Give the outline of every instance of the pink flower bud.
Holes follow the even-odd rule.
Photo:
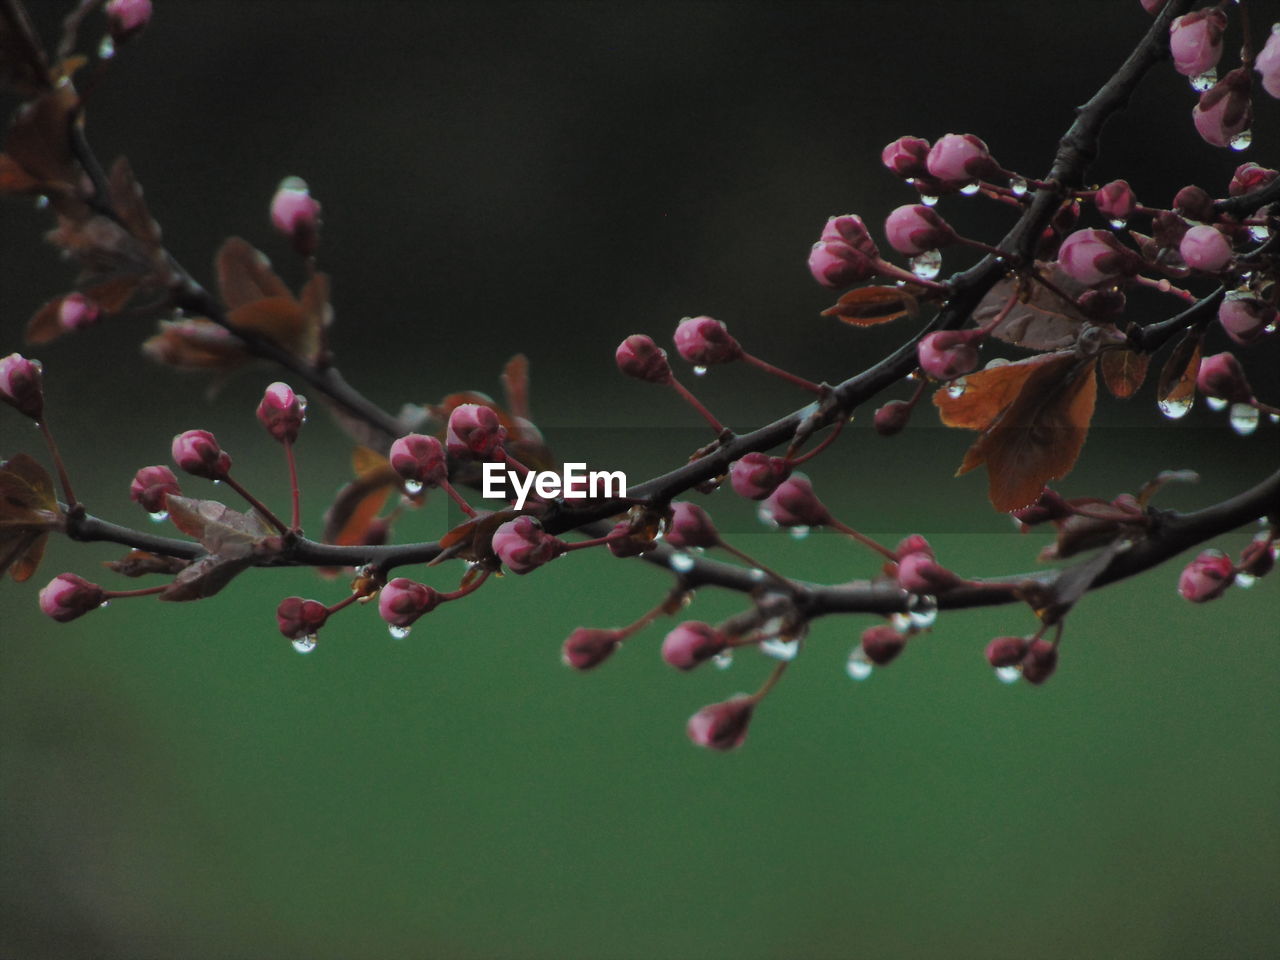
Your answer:
[[[1197,603],[1204,602],[1218,598],[1233,584],[1235,572],[1234,565],[1229,557],[1216,550],[1206,550],[1197,556],[1180,574],[1178,588],[1180,595],[1188,601]]]
[[[1206,222],[1215,219],[1213,198],[1201,187],[1194,185],[1189,185],[1180,189],[1174,197],[1172,206],[1173,211],[1189,219]]]
[[[319,601],[293,596],[280,601],[276,613],[277,621],[280,632],[289,639],[299,639],[314,635],[325,623],[329,614],[328,608]]]
[[[756,703],[754,697],[740,695],[729,700],[704,707],[692,716],[687,724],[686,731],[691,741],[698,746],[724,751],[733,749],[741,745],[745,738]]]
[[[1170,29],[1169,45],[1175,68],[1180,74],[1190,77],[1198,77],[1217,65],[1222,53],[1222,35],[1227,25],[1227,15],[1221,10],[1207,7],[1173,19]]]
[[[379,593],[378,612],[382,619],[390,625],[399,628],[407,628],[422,616],[432,611],[440,603],[440,595],[433,588],[406,578],[395,578],[386,584]]]
[[[587,670],[596,667],[614,653],[619,647],[623,636],[618,630],[587,628],[579,627],[573,630],[564,643],[562,649],[562,661],[567,665],[578,670]]]
[[[160,514],[167,510],[167,496],[172,495],[181,495],[181,490],[176,477],[167,466],[155,465],[142,468],[137,471],[130,487],[130,498],[152,514]]]
[[[888,402],[876,410],[873,417],[873,428],[879,435],[887,437],[898,434],[908,425],[913,409],[912,405],[906,401],[900,400],[894,400]]]
[[[876,275],[877,267],[876,260],[843,241],[820,241],[812,247],[808,260],[808,265],[812,276],[821,284],[830,288],[843,288],[862,282]]]
[[[295,442],[305,418],[305,397],[300,397],[287,385],[282,382],[275,382],[268,386],[256,411],[257,417],[273,438],[282,443],[291,443]]]
[[[762,500],[769,496],[790,474],[791,468],[783,458],[770,456],[763,453],[753,452],[746,455],[730,466],[730,478],[731,486],[738,495],[751,500]]]
[[[58,307],[58,323],[64,329],[70,331],[90,326],[97,322],[101,316],[101,311],[98,305],[83,294],[76,292],[63,297]]]
[[[1255,58],[1254,66],[1260,75],[1263,88],[1272,98],[1280,98],[1280,31],[1273,25],[1272,29],[1265,44]]]
[[[406,480],[430,487],[437,486],[447,478],[447,467],[444,447],[438,439],[420,434],[410,434],[396,440],[391,446],[389,458],[393,470]]]
[[[0,399],[12,406],[24,415],[38,422],[43,416],[42,365],[37,361],[30,360],[14,352],[0,360]]]
[[[618,347],[615,354],[616,363],[620,371],[629,376],[645,381],[657,383],[666,383],[673,379],[666,352],[657,346],[650,337],[638,334],[627,337]]]
[[[1214,146],[1223,147],[1230,146],[1232,141],[1250,129],[1253,117],[1251,98],[1251,78],[1245,68],[1238,68],[1229,72],[1212,87],[1201,95],[1193,113],[1193,122],[1202,139]]]
[[[887,239],[893,248],[904,255],[913,256],[950,244],[957,237],[953,229],[930,207],[920,204],[898,206],[886,219],[885,230]]]
[[[1117,221],[1126,221],[1137,206],[1136,197],[1126,180],[1116,180],[1104,185],[1097,190],[1094,196],[1094,202],[1099,212],[1110,220]]]
[[[888,625],[882,624],[865,629],[860,638],[861,648],[867,660],[876,665],[883,666],[895,659],[905,647],[908,638]]]
[[[1058,661],[1058,647],[1050,641],[1043,639],[1037,639],[1030,644],[1028,651],[1022,661],[1022,675],[1024,679],[1035,685],[1039,685],[1043,683],[1055,672]]]
[[[1141,265],[1141,261],[1134,252],[1123,246],[1110,232],[1094,229],[1083,229],[1071,233],[1063,242],[1058,254],[1061,267],[1070,277],[1087,286],[1091,286],[1112,281],[1123,275],[1132,275]]]
[[[729,646],[728,637],[704,622],[688,621],[678,625],[666,635],[661,648],[662,658],[670,665],[681,670],[689,670],[719,654]]]
[[[181,469],[196,476],[217,480],[223,479],[229,471],[232,462],[230,456],[223,451],[212,433],[202,430],[189,430],[174,437],[171,448],[172,458]]]
[[[738,341],[728,333],[724,323],[707,316],[682,319],[675,332],[674,340],[678,353],[689,362],[703,367],[737,360],[744,352]]]
[[[1242,552],[1239,568],[1241,572],[1254,577],[1263,577],[1272,571],[1276,562],[1276,547],[1272,541],[1263,538],[1252,540]]]
[[[108,28],[113,40],[118,43],[131,38],[141,32],[148,24],[152,15],[152,0],[108,0],[105,6],[105,12],[108,19]]]
[[[544,531],[539,521],[532,517],[525,515],[502,524],[493,535],[491,545],[494,552],[508,567],[513,573],[520,575],[526,574],[556,557],[562,552],[563,543]]]
[[[900,541],[895,548],[894,554],[900,561],[910,555],[917,553],[924,553],[931,557],[935,556],[934,551],[926,538],[921,535],[915,534],[907,537]]]
[[[982,331],[975,329],[963,331],[939,331],[926,335],[917,345],[918,361],[925,374],[937,380],[948,381],[969,373],[978,368],[979,354],[974,342],[982,337]]]
[[[1243,370],[1234,355],[1228,351],[1202,359],[1200,364],[1196,382],[1197,390],[1204,395],[1223,399],[1231,403],[1248,403],[1252,401],[1253,395]]]
[[[1251,344],[1263,336],[1267,329],[1276,323],[1277,310],[1265,301],[1250,296],[1233,293],[1227,295],[1220,305],[1217,315],[1218,321],[1231,339],[1238,344],[1245,345]]]
[[[995,668],[1014,666],[1020,663],[1027,654],[1029,647],[1028,641],[1024,637],[1008,636],[994,638],[986,647],[985,654],[986,658],[990,665]]]
[[[38,594],[39,605],[42,612],[58,622],[69,622],[101,606],[107,597],[102,588],[72,573],[62,573],[49,582]]]
[[[973,134],[947,134],[934,143],[927,157],[927,169],[932,176],[945,183],[967,183],[984,177],[998,174],[999,168],[992,158],[985,142]]]
[[[1221,272],[1232,260],[1233,254],[1230,243],[1226,237],[1213,226],[1201,225],[1190,228],[1183,237],[1179,247],[1179,252],[1187,266],[1204,272],[1213,273]]]
[[[766,498],[764,510],[774,522],[783,527],[816,527],[828,524],[831,520],[830,512],[816,495],[808,478],[800,473],[786,479]]]
[[[862,218],[856,214],[829,217],[820,236],[820,241],[844,243],[868,258],[875,259],[879,257],[879,251]]]
[[[672,514],[668,526],[666,539],[669,544],[678,549],[714,547],[720,543],[720,537],[709,515],[698,505],[687,502],[672,503]]]
[[[479,404],[460,404],[450,413],[446,434],[446,444],[449,455],[459,459],[494,460],[507,436],[507,431],[501,424],[498,415],[492,408]]]
[[[1280,173],[1273,169],[1263,167],[1249,160],[1236,168],[1228,188],[1229,196],[1236,197],[1260,188],[1272,182]]]
[[[938,564],[931,555],[922,551],[911,553],[901,559],[898,564],[897,578],[900,587],[909,593],[925,595],[933,595],[945,592],[963,584],[963,580],[951,571]]]
[[[926,161],[931,147],[927,140],[910,136],[903,136],[892,142],[883,149],[881,157],[883,164],[896,175],[904,179],[911,179],[929,175]]]
[[[305,257],[315,253],[319,240],[320,216],[321,205],[310,195],[306,182],[297,177],[286,177],[280,184],[271,202],[270,212],[273,225],[278,232],[290,238],[297,252]]]

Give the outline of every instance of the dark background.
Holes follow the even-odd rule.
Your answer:
[[[1060,673],[1044,689],[999,686],[980,657],[989,637],[1031,629],[1030,615],[1014,608],[948,615],[892,668],[855,687],[841,666],[865,619],[824,623],[735,756],[712,756],[688,746],[681,725],[696,707],[758,684],[768,665],[746,655],[729,671],[677,676],[657,660],[658,626],[594,675],[576,676],[557,663],[559,643],[573,626],[625,624],[659,599],[667,581],[650,568],[581,554],[437,612],[397,643],[368,609],[342,615],[305,659],[276,634],[271,611],[286,593],[338,600],[344,588],[303,571],[260,572],[196,607],[122,601],[66,627],[38,615],[34,584],[0,586],[1,955],[13,956],[441,958],[1264,957],[1280,946],[1280,749],[1276,721],[1275,583],[1193,609],[1174,594],[1178,563],[1090,597],[1071,618]],[[625,469],[633,482],[676,465],[704,437],[675,398],[618,376],[610,355],[622,336],[644,330],[665,341],[682,315],[721,317],[753,352],[808,377],[836,381],[881,356],[906,330],[853,331],[817,315],[833,298],[809,279],[804,260],[827,215],[858,211],[873,225],[912,195],[879,166],[880,147],[901,134],[979,133],[1005,166],[1040,175],[1072,115],[1149,25],[1139,3],[179,3],[169,0],[142,39],[122,53],[90,110],[88,134],[103,159],[128,154],[171,250],[203,280],[222,237],[245,235],[295,281],[302,272],[267,222],[267,202],[282,176],[303,175],[325,207],[322,265],[334,275],[335,347],[347,378],[389,409],[467,388],[490,390],[512,352],[531,357],[535,416],[559,455]],[[120,321],[32,352],[46,363],[50,411],[82,497],[105,518],[139,523],[125,491],[136,467],[166,460],[169,436],[193,426],[215,430],[250,487],[278,504],[286,492],[280,455],[250,416],[272,369],[243,372],[217,392],[137,356],[147,325]],[[971,436],[941,429],[925,409],[907,435],[881,441],[860,424],[810,471],[837,516],[887,539],[924,531],[954,569],[981,576],[1032,568],[1042,537],[1018,538],[985,501],[983,476],[950,479]],[[1175,425],[1158,416],[1150,386],[1127,405],[1105,397],[1067,494],[1112,496],[1169,467],[1200,470],[1202,484],[1168,492],[1164,505],[1191,508],[1228,495],[1275,469],[1275,426],[1243,440],[1203,407]],[[1207,147],[1191,131],[1186,81],[1158,68],[1108,132],[1094,178],[1124,177],[1154,206],[1191,181],[1219,195],[1242,158],[1276,165],[1277,107],[1261,96],[1253,148],[1243,156]],[[19,348],[26,317],[69,285],[72,272],[38,241],[48,215],[13,199],[0,208],[0,354]],[[761,532],[750,506],[722,493],[706,504],[737,544],[792,575],[831,582],[872,573],[870,558],[823,534],[801,542]],[[749,370],[723,368],[695,386],[730,425],[747,429],[804,401]],[[309,423],[300,451],[308,528],[348,472],[346,443],[323,415]],[[961,230],[994,241],[1011,220],[995,206],[951,197],[939,208]],[[122,549],[53,544],[38,584],[65,568],[87,575]],[[0,416],[0,450],[38,452],[37,438],[12,414]],[[1276,383],[1277,347],[1270,343],[1244,358],[1260,391]],[[740,610],[740,599],[703,592],[689,615],[712,621]],[[445,521],[437,503],[402,526],[405,537],[434,538]],[[37,3],[34,14],[52,39],[61,4]],[[1152,316],[1169,305],[1135,298],[1135,316]],[[457,572],[421,573],[443,587]]]

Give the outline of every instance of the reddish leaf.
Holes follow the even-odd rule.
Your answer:
[[[25,454],[19,454],[0,466],[0,575],[7,571],[15,581],[23,582],[34,574],[42,558],[49,532],[61,526],[61,514],[49,475],[39,463]]]
[[[974,325],[982,326],[995,318],[1007,305],[1010,297],[1017,293],[1018,300],[990,333],[997,338],[1028,349],[1045,351],[1065,349],[1075,343],[1086,320],[1071,298],[1079,295],[1085,288],[1062,271],[1060,265],[1039,263],[1036,268],[1046,277],[1056,290],[1029,277],[1004,279],[990,289],[973,313]]]
[[[1201,333],[1191,329],[1177,345],[1162,369],[1157,386],[1157,399],[1162,408],[1176,416],[1182,416],[1194,402],[1197,377],[1201,358]]]
[[[160,332],[145,341],[142,348],[144,353],[153,360],[179,369],[192,370],[230,370],[246,362],[248,357],[240,341],[223,327],[203,318],[187,318],[181,320],[160,322]]]
[[[117,561],[104,561],[103,565],[114,572],[130,578],[135,578],[151,574],[176,574],[188,566],[191,561],[173,557],[159,555],[145,551],[134,549]]]
[[[19,109],[11,125],[5,144],[5,151],[14,164],[30,177],[39,182],[44,190],[64,194],[74,194],[79,176],[79,164],[75,161],[70,141],[70,133],[73,116],[81,105],[73,85],[67,84],[42,94]]]
[[[40,193],[42,186],[41,181],[28,173],[14,160],[6,154],[0,153],[0,193],[17,194]]]
[[[870,326],[891,321],[903,316],[914,316],[918,309],[918,299],[907,288],[894,286],[870,286],[852,290],[842,295],[835,305],[821,312],[823,316],[835,316],[847,324],[862,327]]]
[[[504,390],[504,395],[508,408],[515,417],[527,419],[531,417],[529,401],[529,359],[523,354],[516,354],[507,361],[500,379]]]
[[[268,258],[240,237],[231,237],[223,243],[216,256],[216,269],[221,297],[229,311],[255,301],[278,297],[292,298],[286,284],[273,272]]]
[[[228,324],[234,329],[257,333],[295,353],[306,355],[304,348],[308,326],[307,317],[301,305],[291,295],[261,299],[232,309],[227,317]]]
[[[1136,393],[1145,380],[1149,364],[1149,354],[1125,348],[1105,351],[1101,354],[1100,364],[1104,382],[1114,397],[1120,399],[1128,399]]]
[[[989,367],[966,376],[963,392],[954,397],[947,387],[936,391],[932,400],[939,410],[940,419],[946,426],[977,430],[985,430],[1012,404],[1030,376],[1043,365],[1052,364],[1060,368],[1071,360],[1071,354],[1043,354],[1016,362]]]
[[[143,198],[142,188],[137,182],[127,158],[120,156],[115,162],[110,172],[109,185],[113,207],[129,232],[157,261],[157,267],[162,263],[158,259],[162,249],[161,231],[158,224],[151,216]]]
[[[444,560],[459,557],[474,562],[481,561],[493,557],[491,542],[493,535],[502,524],[520,515],[519,511],[507,508],[493,513],[482,514],[455,527],[446,533],[440,540],[441,553],[432,563],[438,563]]]
[[[357,478],[343,488],[325,515],[323,542],[341,545],[366,544],[369,530],[393,490],[401,484],[401,478],[391,467],[387,459],[367,448],[358,447],[352,456]]]
[[[273,528],[256,513],[242,514],[217,501],[199,500],[170,494],[166,502],[170,519],[180,531],[199,540],[210,554],[220,554],[226,559],[246,557],[274,533]]]
[[[179,602],[203,599],[218,593],[236,576],[252,564],[251,556],[231,556],[211,554],[193,562],[179,573],[171,585],[158,595],[161,601]]]

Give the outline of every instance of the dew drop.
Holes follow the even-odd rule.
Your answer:
[[[1191,409],[1192,403],[1191,397],[1171,398],[1158,401],[1158,406],[1162,414],[1170,419],[1179,419],[1185,416]]]
[[[405,480],[403,486],[406,493],[412,496],[416,495],[422,491],[423,485],[420,481],[412,480]]]
[[[1206,397],[1205,401],[1210,410],[1215,412],[1219,412],[1227,408],[1228,401],[1220,397]]]
[[[1021,675],[1019,668],[1016,666],[1003,666],[995,669],[994,673],[997,679],[1004,684],[1011,684],[1017,682]]]
[[[776,660],[787,662],[794,660],[799,650],[799,640],[788,640],[780,636],[759,642],[759,648],[762,653]]]
[[[790,527],[789,532],[792,539],[799,540],[805,539],[810,534],[810,527],[801,525]]]
[[[35,208],[38,210],[43,210],[48,208],[50,202],[48,196],[41,194],[35,200]]]
[[[1108,221],[1111,227],[1117,230],[1124,229],[1127,225],[1127,220],[1123,218],[1113,218]]]
[[[222,480],[220,479],[213,479],[212,482],[215,485],[220,485],[222,484]]]
[[[761,504],[757,509],[757,518],[763,525],[772,529],[777,529],[779,525],[774,518],[772,512],[768,506]]]
[[[316,635],[308,635],[291,641],[293,647],[299,654],[307,654],[313,651],[317,643]]]
[[[910,631],[912,627],[912,622],[910,617],[905,613],[893,613],[889,618],[891,626],[899,633],[906,633]]]
[[[694,559],[686,553],[677,552],[673,553],[669,561],[669,565],[672,570],[678,573],[686,573],[692,570],[695,565]]]
[[[169,516],[168,511],[158,511],[149,513],[149,519],[155,523],[161,523],[167,520]]]
[[[846,663],[846,674],[855,681],[863,681],[870,677],[873,671],[873,665],[866,657],[860,645],[851,652]]]
[[[947,387],[947,395],[956,400],[965,394],[967,383],[964,377],[960,377],[951,381]]]
[[[109,60],[114,56],[116,51],[114,42],[111,35],[104,36],[98,47],[98,56],[103,60]]]
[[[107,608],[110,604],[110,600],[104,600],[99,604],[99,608],[103,609]]]
[[[1009,187],[1014,196],[1018,197],[1022,197],[1026,195],[1028,191],[1028,185],[1025,179],[1021,177],[1015,177],[1010,180]]]
[[[1251,588],[1256,582],[1256,577],[1250,574],[1243,572],[1237,572],[1234,578],[1234,584],[1238,587],[1245,589]]]
[[[703,376],[707,373],[708,367],[701,365],[697,365],[692,368],[692,372],[697,376]]]
[[[1012,362],[1009,358],[1001,357],[994,357],[984,365],[984,369],[991,369],[1002,366],[1007,365]]]
[[[1253,240],[1261,242],[1269,238],[1271,234],[1269,227],[1262,224],[1257,224],[1249,227],[1249,232],[1250,236]]]
[[[940,251],[935,249],[921,253],[909,259],[909,263],[912,273],[921,279],[930,280],[935,278],[940,271],[942,259]]]
[[[975,181],[960,188],[960,193],[965,196],[974,196],[981,190],[981,184]]]
[[[938,605],[936,597],[929,595],[912,595],[908,601],[908,610],[907,615],[912,626],[918,629],[926,629],[935,625],[938,615]]]
[[[391,637],[398,640],[407,638],[411,631],[411,627],[403,626],[389,625],[388,630]]]
[[[935,206],[938,202],[939,196],[921,193],[919,199],[922,204],[930,207]]]
[[[1248,148],[1252,142],[1252,136],[1251,131],[1245,130],[1230,139],[1228,144],[1232,150],[1242,151]]]
[[[1268,334],[1273,334],[1278,330],[1277,324],[1273,322],[1264,327],[1264,332]]]
[[[1188,79],[1194,92],[1202,93],[1210,89],[1217,82],[1217,72],[1215,68],[1210,68],[1204,72]]]
[[[1248,436],[1255,432],[1259,423],[1260,415],[1257,409],[1247,404],[1237,403],[1230,406],[1229,421],[1232,429],[1240,436]]]
[[[712,658],[712,662],[717,669],[722,670],[726,670],[733,665],[733,649],[727,648]]]
[[[695,592],[691,590],[689,590],[682,593],[679,600],[679,604],[682,609],[687,608],[693,603]]]
[[[1280,414],[1272,413],[1268,415],[1268,419],[1270,423],[1275,424],[1280,424]]]

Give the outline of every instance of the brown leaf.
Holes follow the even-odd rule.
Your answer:
[[[918,310],[918,300],[907,288],[894,286],[870,286],[852,290],[842,295],[835,305],[822,311],[822,316],[836,316],[844,323],[855,326],[864,327],[892,321],[903,316],[914,316]]]
[[[42,94],[19,108],[10,127],[5,143],[5,153],[18,168],[41,185],[41,190],[65,194],[75,194],[80,168],[74,157],[70,140],[70,133],[73,116],[80,107],[79,97],[70,83]]]
[[[6,154],[0,153],[0,194],[28,194],[41,192],[42,186],[41,181],[28,173],[14,160]]]
[[[508,407],[514,416],[527,419],[531,418],[529,399],[529,361],[525,354],[516,354],[508,360],[501,375],[500,380],[504,390],[504,396]]]
[[[1201,332],[1190,329],[1179,342],[1166,362],[1158,379],[1157,398],[1161,408],[1178,416],[1183,415],[1194,402],[1196,381],[1201,359]]]
[[[281,279],[273,272],[268,258],[240,237],[231,237],[223,243],[216,256],[216,269],[221,297],[228,310],[232,311],[244,305],[268,298],[292,298],[290,291]]]
[[[1074,464],[1084,444],[1096,397],[1095,361],[1077,361],[1071,353],[1061,353],[1036,366],[1023,383],[1012,403],[989,425],[966,454],[957,476],[985,463],[988,469],[990,499],[997,510],[1005,513],[1033,503],[1047,482],[1065,476]]]
[[[185,370],[230,370],[246,362],[248,357],[241,342],[226,329],[204,318],[187,318],[174,321],[161,321],[159,332],[145,341],[142,347],[144,353],[154,361]]]
[[[344,487],[325,514],[323,540],[327,543],[342,545],[366,544],[369,531],[392,491],[402,483],[400,476],[393,470],[386,458],[367,448],[357,447],[353,457],[357,478]]]
[[[60,527],[62,520],[51,478],[39,463],[26,454],[18,454],[0,466],[0,576],[7,571],[16,582],[26,581],[34,574],[42,558],[49,532]]]
[[[308,319],[301,305],[290,294],[282,297],[271,297],[244,304],[230,311],[227,317],[228,324],[234,329],[257,333],[298,355],[305,355],[303,348],[308,328]]]
[[[217,501],[199,500],[170,494],[166,502],[170,519],[180,531],[199,540],[210,554],[220,554],[225,559],[236,559],[250,555],[254,549],[275,532],[268,522],[255,513],[244,514],[234,510]]]
[[[134,549],[117,561],[104,561],[103,565],[112,571],[127,577],[134,578],[150,574],[176,574],[189,565],[191,561],[179,558],[159,555],[145,551]]]
[[[1005,278],[990,289],[972,315],[975,325],[982,326],[996,317],[1016,291],[1018,299],[1001,322],[992,329],[991,334],[1001,340],[1032,350],[1061,350],[1074,344],[1085,322],[1072,297],[1078,296],[1085,288],[1062,271],[1060,265],[1039,263],[1037,268],[1066,298],[1044,284],[1029,278]]]
[[[1133,396],[1145,381],[1150,359],[1148,354],[1126,348],[1115,350],[1106,350],[1101,355],[1100,364],[1104,382],[1114,397],[1120,399],[1127,399]]]
[[[249,556],[232,556],[212,554],[194,561],[179,573],[173,582],[157,597],[163,601],[179,602],[203,599],[220,592],[233,578],[251,565],[253,559]]]
[[[431,564],[458,557],[474,562],[482,561],[493,557],[491,542],[493,535],[502,524],[520,515],[520,511],[508,508],[492,513],[486,513],[470,519],[448,531],[439,541],[441,552]]]
[[[945,426],[976,430],[984,430],[1011,405],[1031,375],[1044,364],[1053,364],[1060,368],[1072,360],[1069,353],[1039,355],[1015,362],[990,367],[965,376],[964,391],[955,397],[946,386],[934,393],[933,402],[938,407],[940,418]]]
[[[143,198],[142,188],[137,182],[127,158],[120,156],[114,163],[109,176],[109,187],[113,206],[129,233],[156,259],[158,268],[163,262],[158,258],[163,248],[159,224],[152,218]]]

